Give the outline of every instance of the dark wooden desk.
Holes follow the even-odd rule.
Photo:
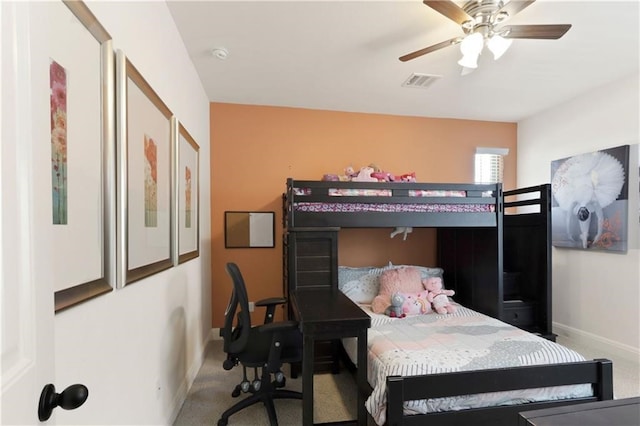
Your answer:
[[[529,411],[519,413],[518,426],[600,426],[604,425],[619,426],[640,426],[640,397],[616,400],[602,401]]]
[[[314,357],[314,344],[316,340],[338,339],[348,337],[357,337],[358,356],[357,383],[358,388],[357,409],[357,425],[365,426],[367,422],[367,414],[365,406],[366,395],[369,390],[367,379],[367,330],[370,326],[370,317],[339,290],[328,288],[308,288],[297,290],[291,293],[291,305],[293,314],[300,323],[303,336],[303,363],[302,367],[303,387],[303,425],[308,426],[313,425],[313,413],[314,397],[313,393]]]

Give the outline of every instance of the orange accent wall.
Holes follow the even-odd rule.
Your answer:
[[[418,182],[473,182],[474,152],[477,146],[510,148],[509,155],[505,157],[504,188],[515,189],[517,124],[509,123],[400,116],[219,103],[210,103],[211,161],[212,303],[212,327],[221,327],[232,284],[223,267],[230,261],[238,263],[245,279],[250,301],[283,294],[282,253],[282,196],[287,178],[318,180],[326,173],[342,174],[345,167],[351,164],[356,170],[373,162],[383,170],[396,174],[415,172]],[[435,266],[435,232],[431,229],[415,229],[404,242],[401,236],[389,239],[390,229],[351,229],[339,231],[339,261],[341,265],[357,266],[408,263]],[[276,248],[224,249],[224,211],[276,211]],[[263,313],[256,311],[257,321]]]

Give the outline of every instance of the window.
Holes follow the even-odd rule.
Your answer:
[[[475,183],[495,183],[503,181],[503,176],[504,162],[503,157],[508,154],[508,149],[504,148],[485,148],[477,147],[475,155],[475,168],[474,179]]]

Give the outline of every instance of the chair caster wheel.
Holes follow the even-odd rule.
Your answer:
[[[228,420],[222,418],[218,420],[217,425],[218,426],[227,426]]]
[[[231,396],[235,398],[239,396],[241,392],[241,388],[240,385],[237,385],[234,389],[231,395]]]

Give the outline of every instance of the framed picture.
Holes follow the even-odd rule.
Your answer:
[[[226,211],[224,219],[225,221],[225,248],[273,248],[275,245],[275,212],[243,211]]]
[[[47,19],[43,33],[47,34],[43,52],[34,45],[37,87],[42,86],[41,108],[48,113],[42,116],[42,125],[48,129],[41,143],[50,145],[48,152],[49,184],[42,188],[43,197],[51,201],[50,214],[53,237],[59,243],[52,252],[52,278],[54,282],[54,308],[56,313],[112,290],[115,284],[115,167],[114,70],[112,38],[82,1],[42,2]]]
[[[172,128],[173,114],[121,50],[116,51],[116,91],[119,100],[117,112],[118,134],[117,154],[118,162],[118,212],[117,231],[119,238],[118,249],[118,286],[124,286],[173,266],[172,217],[173,213],[172,172],[172,154],[174,139]]]
[[[598,250],[618,252],[626,252],[628,243],[628,223],[629,159],[630,145],[625,145],[552,161],[551,166],[552,206],[552,242],[553,246],[589,250]]]
[[[178,122],[177,147],[177,164],[176,177],[177,187],[176,191],[177,217],[177,256],[178,264],[199,257],[199,146],[182,124]]]

